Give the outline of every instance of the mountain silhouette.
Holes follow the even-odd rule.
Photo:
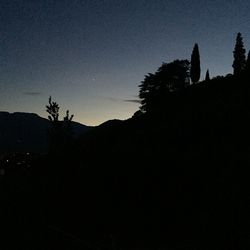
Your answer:
[[[0,112],[0,152],[28,152],[43,153],[48,151],[48,146],[49,142],[48,131],[50,127],[50,121],[37,115],[38,114],[31,113],[17,112],[13,113],[5,112]],[[76,137],[82,135],[90,129],[90,127],[81,124],[73,121],[72,125],[73,135]]]

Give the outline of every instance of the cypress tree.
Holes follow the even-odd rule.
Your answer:
[[[209,81],[210,79],[209,70],[206,71],[205,81]]]
[[[246,68],[245,69],[247,74],[250,75],[250,50],[248,53],[246,64]]]
[[[237,35],[235,47],[233,52],[234,56],[234,59],[232,67],[233,67],[234,71],[233,70],[234,75],[238,75],[242,73],[242,72],[245,68],[246,64],[246,58],[245,51],[246,53],[244,46],[243,40],[241,34],[242,33],[238,33]]]
[[[200,67],[200,58],[198,45],[197,42],[194,46],[191,57],[191,65],[190,74],[192,82],[193,83],[197,83],[199,81],[200,77],[201,68]]]

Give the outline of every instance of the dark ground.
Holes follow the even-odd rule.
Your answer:
[[[202,84],[174,94],[164,103],[166,108],[153,115],[144,115],[125,121],[113,121],[102,125],[81,138],[77,144],[58,154],[31,157],[30,167],[13,165],[0,180],[2,243],[1,249],[138,249],[232,249],[238,250],[249,249],[250,179],[249,170],[250,160],[249,125],[250,109],[248,80],[231,78],[212,80],[209,85]]]

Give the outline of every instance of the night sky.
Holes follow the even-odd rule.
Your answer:
[[[138,110],[139,104],[135,102],[138,94],[138,86],[147,72],[154,72],[163,62],[169,62],[175,59],[189,59],[194,45],[197,41],[200,50],[202,74],[201,79],[204,79],[205,71],[210,69],[210,76],[223,75],[232,72],[233,51],[237,32],[241,31],[246,49],[250,49],[250,0],[244,0],[141,0],[31,0],[0,0],[0,110],[12,112],[18,111],[25,112],[34,112],[46,118],[45,106],[50,95],[60,104],[62,113],[68,108],[75,116],[75,120],[88,125],[96,125],[109,119],[125,119],[131,117],[134,112]]]

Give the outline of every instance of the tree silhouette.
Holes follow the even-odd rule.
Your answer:
[[[64,118],[64,122],[69,123],[71,120],[72,122],[72,120],[74,116],[74,115],[69,116],[69,110],[66,111],[66,116]]]
[[[66,113],[65,117],[63,119],[63,130],[64,136],[63,134],[64,140],[64,144],[66,145],[70,145],[72,141],[72,120],[74,116],[75,115],[69,115],[69,110],[67,110]]]
[[[53,102],[51,96],[49,98],[49,105],[46,105],[46,111],[49,115],[48,114],[48,119],[51,121],[57,122],[59,117],[59,109],[60,109],[59,105],[55,102]]]
[[[153,111],[164,109],[163,107],[169,93],[175,91],[185,88],[186,86],[190,84],[189,73],[189,68],[190,64],[188,60],[176,60],[170,63],[163,63],[154,74],[150,73],[151,74],[146,75],[144,79],[139,86],[140,90],[139,93],[139,97],[141,100],[141,107],[140,107],[143,112],[155,112]]]
[[[209,70],[206,71],[205,81],[209,81],[210,79]]]
[[[189,77],[189,66],[190,64],[188,60],[176,60],[170,63],[163,63],[161,67],[158,69],[157,73],[159,76],[159,80],[163,89],[166,89],[171,92],[185,88],[186,86],[190,84]]]
[[[59,121],[59,110],[60,108],[58,104],[52,100],[51,95],[49,98],[49,103],[50,104],[46,105],[46,111],[48,114],[48,118],[51,122],[51,126],[49,130],[50,147],[50,151],[54,153],[55,152],[59,151],[60,147],[61,144],[62,146],[62,140],[61,142],[62,136],[61,138],[62,131],[62,127]]]
[[[246,58],[245,51],[246,53],[244,46],[243,39],[241,35],[241,33],[238,33],[236,38],[236,42],[235,47],[233,52],[234,56],[233,66],[232,64],[233,70],[234,75],[240,75],[245,68],[246,64]]]
[[[200,61],[199,48],[197,42],[194,46],[191,57],[191,65],[190,74],[192,82],[193,83],[197,83],[199,81],[200,77],[201,68],[200,67]]]
[[[159,88],[160,88],[157,74],[154,74],[150,73],[146,75],[144,79],[139,86],[140,90],[139,93],[139,97],[141,100],[141,107],[140,107],[143,112],[149,112],[154,109],[157,105],[157,100],[160,99],[156,96],[159,94]]]
[[[46,105],[46,110],[49,115],[48,114],[48,118],[51,122],[51,126],[52,125],[49,132],[50,134],[50,149],[53,153],[55,152],[59,152],[65,149],[70,143],[72,138],[71,127],[72,120],[74,115],[69,115],[69,110],[66,111],[66,114],[62,121],[59,121],[59,110],[60,108],[57,102],[52,101],[51,95],[49,98],[49,105]]]
[[[247,75],[250,75],[250,50],[248,53],[246,64],[245,70],[246,70]]]

